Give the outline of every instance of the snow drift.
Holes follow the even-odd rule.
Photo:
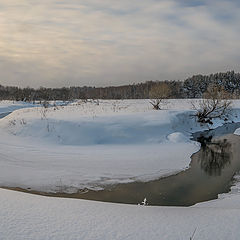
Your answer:
[[[147,100],[132,100],[116,101],[104,100],[97,102],[86,102],[80,101],[64,107],[59,106],[46,109],[42,108],[30,108],[17,110],[0,121],[0,160],[1,164],[0,175],[0,185],[6,186],[27,188],[44,191],[60,191],[72,192],[84,188],[91,188],[98,189],[110,184],[135,181],[146,181],[175,173],[188,167],[191,155],[199,149],[199,144],[189,140],[191,132],[203,129],[192,116],[191,100],[171,100],[168,105],[168,110],[154,111]],[[222,123],[216,122],[216,126]]]

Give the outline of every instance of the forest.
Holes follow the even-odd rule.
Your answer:
[[[207,75],[194,75],[182,81],[171,80],[159,81],[147,81],[143,83],[133,84],[120,86],[98,87],[92,87],[88,86],[78,87],[79,86],[56,88],[47,88],[41,87],[37,89],[31,88],[30,87],[24,88],[9,86],[4,86],[0,85],[0,100],[6,100],[29,101],[33,102],[38,100],[60,100],[67,101],[75,99],[146,99],[151,98],[151,89],[157,86],[161,87],[162,85],[167,86],[170,91],[168,98],[201,98],[211,84],[223,87],[225,91],[229,93],[232,98],[239,98],[240,94],[240,73],[236,73],[233,71],[229,71],[224,73],[218,73]]]

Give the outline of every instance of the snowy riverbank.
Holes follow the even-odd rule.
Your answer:
[[[1,239],[24,240],[28,239],[61,240],[65,239],[72,240],[80,239],[83,240],[104,240],[143,240],[148,239],[155,240],[164,239],[168,240],[189,239],[195,230],[194,240],[206,240],[210,239],[229,240],[235,240],[239,238],[240,210],[240,195],[233,195],[221,200],[216,200],[200,204],[190,207],[148,207],[120,204],[105,203],[75,199],[69,199],[46,197],[7,190],[0,189],[0,233]]]
[[[200,126],[192,116],[191,100],[170,100],[163,111],[153,111],[148,100],[122,100],[118,101],[102,100],[98,102],[86,102],[80,101],[64,107],[53,107],[46,109],[36,107],[17,110],[0,121],[0,141],[1,155],[0,186],[28,188],[33,190],[73,192],[84,188],[99,189],[109,184],[134,181],[139,180],[146,181],[175,173],[187,168],[190,162],[190,156],[199,149],[199,144],[189,140],[192,131],[203,130],[207,126]],[[235,110],[233,118],[238,119],[238,110]],[[216,122],[215,126],[221,125],[221,122]]]
[[[115,182],[133,181],[137,179],[146,180],[175,172],[188,167],[191,154],[199,149],[199,145],[189,140],[191,132],[204,129],[191,118],[191,102],[187,100],[172,100],[168,105],[168,110],[156,111],[151,110],[147,100],[127,101],[100,101],[99,105],[95,103],[88,103],[56,109],[52,108],[48,109],[46,117],[42,116],[42,109],[38,108],[21,109],[0,120],[0,183],[4,186],[10,186],[29,187],[49,191],[60,190],[73,191],[80,187],[89,187],[98,188],[103,185]],[[201,203],[191,207],[156,207],[106,203],[82,200],[47,197],[0,189],[0,239],[32,239],[59,240],[63,239],[100,240],[121,240],[168,239],[166,240],[189,239],[195,231],[194,240],[221,239],[235,240],[239,238],[240,208],[239,182],[236,175],[236,184],[228,194],[221,194],[219,199],[212,201]],[[240,104],[235,101],[233,119],[238,121],[238,116]],[[12,109],[7,107],[8,102],[0,103],[0,113]],[[214,128],[223,122],[215,122]]]

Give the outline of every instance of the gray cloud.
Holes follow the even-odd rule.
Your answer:
[[[92,0],[85,1],[75,0],[22,0],[21,2],[14,0],[1,0],[0,8],[0,84],[38,87],[45,86],[96,85],[96,86],[135,83],[147,80],[182,79],[192,74],[234,70],[239,71],[240,46],[239,42],[240,36],[240,17],[238,13],[240,6],[237,1],[214,0],[210,1],[202,0],[191,1],[181,0],[145,0],[141,1],[137,0],[128,1]]]

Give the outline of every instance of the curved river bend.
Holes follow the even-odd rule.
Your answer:
[[[233,135],[234,131],[240,127],[240,123],[230,123],[210,131],[198,132],[193,134],[193,140],[201,142],[201,149],[196,153],[192,155],[191,160],[190,167],[186,170],[171,176],[148,182],[137,182],[113,185],[103,190],[98,191],[84,190],[73,194],[59,193],[46,193],[27,190],[16,188],[11,189],[37,194],[56,197],[64,197],[85,199],[109,202],[135,204],[139,203],[146,197],[150,205],[179,206],[189,206],[199,202],[216,199],[220,193],[224,193],[229,192],[232,185],[233,176],[240,171],[240,136]],[[1,113],[0,118],[2,118],[10,113]]]

